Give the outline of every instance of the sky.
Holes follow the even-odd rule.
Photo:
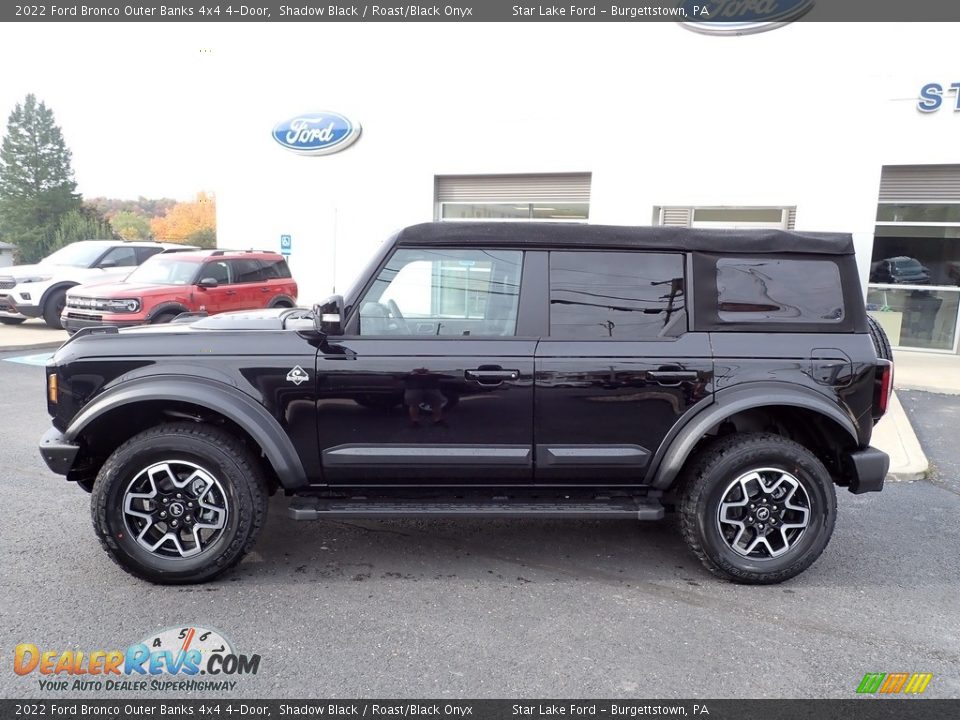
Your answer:
[[[476,96],[497,91],[496,82],[533,87],[545,81],[573,98],[593,71],[610,71],[590,66],[590,43],[642,41],[643,33],[675,33],[678,48],[686,47],[693,33],[665,24],[519,24],[508,27],[486,24],[374,24],[272,23],[26,23],[0,29],[0,120],[4,125],[15,104],[31,91],[52,109],[70,150],[79,191],[87,197],[171,197],[186,201],[202,190],[216,191],[218,153],[228,151],[242,157],[243,148],[222,148],[222,128],[231,121],[236,93],[257,92],[267,97],[294,96],[302,90],[305,107],[323,97],[333,75],[356,77],[355,100],[377,86],[402,98],[403,75],[391,76],[392,64],[427,73],[437,58],[462,46],[480,59],[502,42],[521,43],[526,33],[547,33],[574,51],[565,56],[563,68],[544,67],[531,56],[512,78],[465,78],[464,86]],[[846,71],[880,72],[902,64],[935,63],[955,52],[954,27],[910,25],[908,32],[896,25],[870,27],[869,58],[862,57],[858,34],[868,32],[851,23],[838,28],[839,44],[811,49],[796,61],[830,64],[825,53]],[[748,69],[714,67],[709,58],[664,58],[665,63],[687,62],[697,80],[682,91],[695,95],[704,83],[725,82]],[[768,43],[790,41],[793,27],[747,38],[711,38],[716,42],[742,42],[757,45],[756,63],[763,64],[763,49]],[[628,79],[631,72],[657,72],[657,67],[617,68]],[[790,67],[784,67],[784,103],[789,103]],[[437,87],[455,98],[465,89]],[[571,74],[579,75],[577,83],[564,83]],[[336,101],[319,104],[340,108]]]

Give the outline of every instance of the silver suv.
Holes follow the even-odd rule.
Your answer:
[[[62,329],[60,317],[64,308],[67,289],[78,285],[122,279],[137,266],[153,255],[163,252],[193,250],[197,247],[169,243],[147,242],[128,242],[112,240],[85,240],[72,243],[56,251],[36,264],[16,266],[6,269],[0,277],[0,323],[9,325],[22,323],[29,318],[42,317],[49,327]]]

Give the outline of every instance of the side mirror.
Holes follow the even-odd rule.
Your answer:
[[[335,336],[344,334],[342,326],[344,311],[344,301],[342,296],[334,295],[329,297],[321,303],[313,306],[315,331],[327,336]]]
[[[211,277],[205,277],[199,281],[198,286],[202,289],[212,289],[218,287],[218,282],[215,278]]]
[[[108,260],[110,261],[105,261],[99,264],[98,268],[103,270],[112,269],[118,267],[116,261]]]

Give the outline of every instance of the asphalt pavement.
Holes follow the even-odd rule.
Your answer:
[[[715,580],[687,551],[672,521],[657,523],[516,520],[293,522],[285,517],[286,498],[274,497],[267,526],[254,552],[234,572],[211,584],[187,587],[155,587],[126,575],[101,551],[90,526],[89,495],[46,469],[35,448],[47,426],[42,367],[0,360],[0,389],[5,415],[0,490],[0,697],[103,697],[106,693],[41,691],[36,674],[20,677],[11,670],[14,646],[31,641],[43,649],[118,650],[164,628],[194,626],[219,630],[239,653],[262,655],[258,674],[238,677],[233,697],[613,697],[628,698],[851,697],[866,672],[933,672],[927,697],[960,697],[960,495],[957,491],[960,450],[943,429],[942,442],[918,420],[920,439],[940,476],[934,481],[890,483],[883,493],[858,496],[840,491],[837,530],[823,557],[800,577],[778,586],[744,587]],[[901,395],[913,416],[935,417],[923,393]],[[123,693],[119,697],[170,697],[160,692]]]

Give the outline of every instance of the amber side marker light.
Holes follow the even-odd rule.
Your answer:
[[[58,377],[56,373],[48,375],[48,399],[50,403],[55,404],[58,402]]]

